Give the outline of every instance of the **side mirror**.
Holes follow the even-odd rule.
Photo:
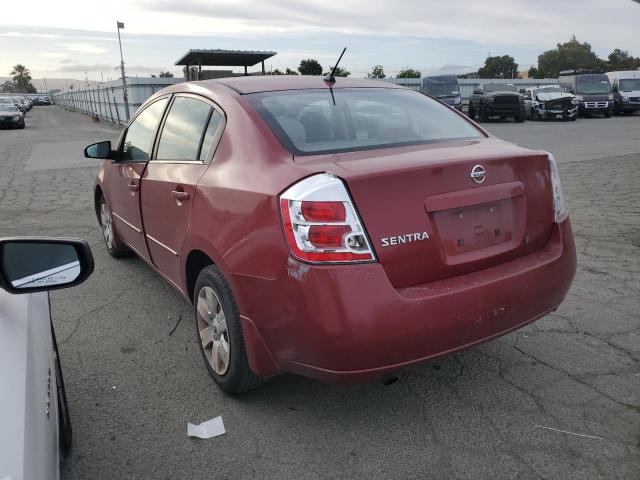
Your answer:
[[[108,159],[112,157],[111,141],[103,141],[87,146],[84,150],[84,154],[86,158],[101,159]]]
[[[70,287],[81,283],[89,277],[94,268],[93,256],[87,243],[82,239],[34,237],[32,238],[16,238],[0,239],[0,287],[10,293],[26,293]]]
[[[618,87],[619,86],[615,85],[613,87],[613,92],[618,92],[619,90],[618,91]]]
[[[479,88],[477,88],[473,90],[473,94],[482,94],[483,92],[483,90]]]

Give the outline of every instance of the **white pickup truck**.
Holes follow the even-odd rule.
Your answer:
[[[531,119],[546,120],[551,119],[576,120],[578,115],[578,99],[574,94],[567,92],[564,88],[559,85],[547,85],[527,88],[524,93],[525,101],[525,115]]]

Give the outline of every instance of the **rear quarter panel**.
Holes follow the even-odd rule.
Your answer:
[[[233,288],[235,274],[265,278],[275,278],[287,259],[288,251],[282,230],[277,195],[295,181],[312,173],[312,169],[294,164],[292,153],[285,151],[262,119],[246,102],[243,97],[222,85],[219,93],[207,91],[206,96],[218,104],[226,116],[226,125],[211,164],[199,182],[194,200],[187,236],[181,251],[183,284],[186,292],[186,261],[190,252],[197,250],[203,251],[212,259],[225,275]],[[242,298],[236,298],[242,311]]]

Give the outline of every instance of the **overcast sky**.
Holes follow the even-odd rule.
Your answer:
[[[523,70],[536,62],[538,54],[575,35],[582,41],[588,41],[603,59],[614,48],[620,48],[640,57],[640,4],[630,0],[392,0],[72,0],[60,1],[31,0],[26,10],[21,2],[3,2],[0,14],[0,76],[7,76],[13,64],[24,63],[35,77],[84,79],[85,71],[92,80],[116,78],[119,57],[115,20],[126,22],[122,34],[125,61],[129,74],[143,76],[166,69],[178,74],[181,70],[173,64],[188,49],[209,48],[271,50],[279,53],[267,63],[267,68],[296,68],[302,58],[317,58],[325,68],[334,62],[343,46],[349,47],[342,64],[356,76],[363,76],[376,64],[382,64],[389,76],[408,66],[426,73],[442,70],[455,73],[476,69],[488,55],[512,54]]]

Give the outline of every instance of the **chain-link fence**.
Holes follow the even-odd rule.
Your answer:
[[[121,80],[115,80],[72,89],[65,92],[52,95],[52,102],[70,110],[79,111],[97,119],[104,120],[123,125],[127,123],[126,112],[123,96],[123,88]],[[133,114],[147,98],[168,85],[183,82],[184,78],[147,78],[127,77],[127,93],[130,113]]]

